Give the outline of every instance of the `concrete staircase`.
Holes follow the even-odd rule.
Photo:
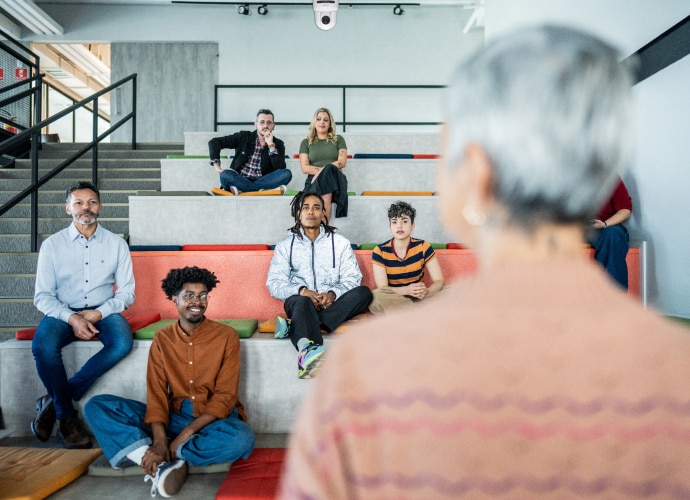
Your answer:
[[[171,154],[182,154],[184,148],[182,143],[153,143],[138,145],[136,150],[132,150],[130,144],[103,144],[99,146],[99,164],[98,183],[104,208],[99,221],[104,227],[128,239],[129,232],[129,217],[128,198],[139,191],[160,190],[160,160]],[[12,338],[17,329],[36,325],[42,316],[33,306],[33,292],[37,254],[30,252],[30,205],[28,200],[16,206],[0,218],[0,342]],[[74,181],[91,179],[91,155],[87,154],[45,185],[39,193],[39,242],[68,225],[70,220],[65,211],[65,189]],[[15,169],[0,169],[0,204],[4,203],[30,184],[30,160],[17,160]],[[45,143],[39,154],[39,177],[52,169],[84,145],[70,143]]]

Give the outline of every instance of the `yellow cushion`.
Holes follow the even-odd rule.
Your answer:
[[[51,448],[34,448],[0,447],[0,497],[26,500],[43,499],[74,481],[88,470],[89,465],[103,452],[99,449],[79,450],[71,450]]]
[[[264,333],[275,333],[277,315],[276,316],[259,324],[259,332]],[[283,317],[283,318],[287,319],[286,315],[280,314],[279,316]]]

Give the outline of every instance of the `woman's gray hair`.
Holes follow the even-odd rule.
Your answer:
[[[468,143],[477,143],[484,148],[492,164],[494,195],[508,209],[512,222],[530,228],[539,221],[569,222],[590,220],[611,192],[617,175],[629,160],[634,144],[634,114],[631,88],[634,81],[633,68],[620,62],[616,50],[601,40],[569,28],[554,26],[544,26],[521,30],[489,42],[480,52],[461,63],[455,71],[447,92],[447,164],[453,167],[458,165]]]

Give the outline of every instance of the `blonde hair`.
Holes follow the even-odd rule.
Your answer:
[[[338,137],[336,131],[336,124],[333,118],[333,116],[329,109],[325,108],[320,108],[315,111],[312,120],[309,126],[309,130],[307,138],[308,144],[312,144],[318,140],[316,129],[316,120],[319,113],[324,112],[328,114],[329,120],[329,127],[327,135],[326,140],[330,142],[336,143]]]

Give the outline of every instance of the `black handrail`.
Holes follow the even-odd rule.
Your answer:
[[[35,253],[38,249],[38,190],[75,161],[92,149],[92,183],[97,186],[98,176],[98,144],[103,140],[128,121],[132,119],[132,149],[136,149],[136,84],[137,74],[135,73],[118,81],[54,115],[40,122],[40,114],[37,119],[35,124],[15,136],[0,143],[0,154],[17,144],[31,140],[31,184],[7,202],[0,207],[0,217],[30,195],[31,199],[31,251]],[[84,108],[93,101],[93,140],[49,172],[39,179],[38,174],[38,147],[41,130],[45,127],[80,108]],[[132,80],[132,111],[126,115],[102,134],[98,135],[98,98],[103,95],[124,85]],[[33,88],[36,104],[36,112],[40,113],[41,85]],[[38,79],[42,81],[41,74]]]
[[[446,87],[442,85],[423,84],[417,85],[362,85],[364,84],[350,85],[324,84],[325,85],[311,84],[290,85],[276,84],[261,84],[253,85],[229,84],[227,85],[214,85],[214,131],[218,131],[218,125],[250,125],[254,122],[224,122],[218,121],[218,112],[219,90],[226,88],[244,88],[248,89],[257,88],[287,89],[326,88],[332,88],[341,89],[342,93],[341,97],[343,109],[343,114],[342,119],[338,121],[338,125],[343,127],[343,133],[347,130],[347,125],[369,125],[380,126],[395,125],[414,126],[421,125],[425,126],[429,125],[438,125],[440,122],[422,121],[406,121],[402,122],[388,121],[347,121],[347,89],[440,89]],[[280,125],[309,125],[310,122],[306,122],[280,121]]]

